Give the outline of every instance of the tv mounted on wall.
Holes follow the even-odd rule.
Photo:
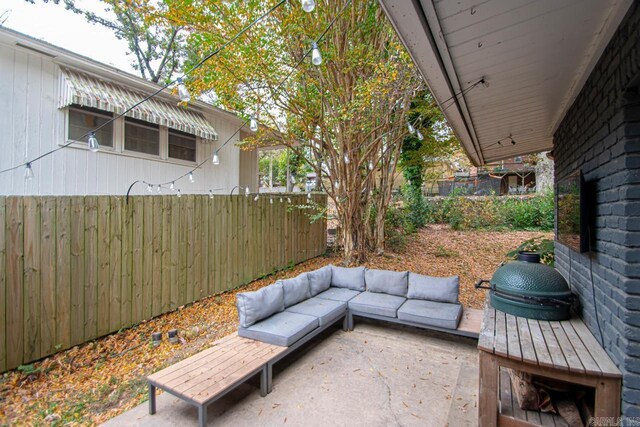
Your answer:
[[[587,188],[582,172],[579,170],[562,179],[558,180],[556,188],[556,218],[557,222],[556,235],[557,241],[580,253],[586,252],[590,252],[590,242],[591,238],[589,226],[589,208]]]

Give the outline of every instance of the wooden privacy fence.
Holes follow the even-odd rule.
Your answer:
[[[263,196],[258,201],[242,196],[167,196],[132,196],[127,203],[121,196],[21,197],[0,197],[0,372],[135,324],[199,299],[231,289],[274,271],[321,254],[326,250],[326,221],[311,222],[306,211],[297,206],[307,204],[306,195],[285,195],[282,204],[278,195],[272,202]],[[326,205],[326,196],[314,195],[314,202]]]

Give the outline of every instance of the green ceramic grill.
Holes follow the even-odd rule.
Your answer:
[[[562,275],[553,268],[540,263],[540,255],[535,252],[519,252],[518,260],[505,264],[496,270],[490,280],[481,280],[476,283],[476,288],[489,289],[491,305],[496,309],[516,316],[540,320],[564,320],[570,318],[570,309],[576,300]],[[489,286],[482,286],[483,283],[489,283]]]

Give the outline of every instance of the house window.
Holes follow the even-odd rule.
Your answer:
[[[132,151],[152,155],[159,156],[160,152],[160,133],[159,126],[157,125],[142,121],[133,119],[127,117],[125,121],[125,139],[124,149],[128,151]]]
[[[183,160],[192,162],[196,162],[196,136],[170,129],[168,139],[168,154],[169,158]]]
[[[72,106],[69,110],[68,140],[87,143],[88,133],[95,131],[100,146],[107,147],[113,147],[113,123],[108,123],[112,118],[112,114],[99,110],[76,106]]]

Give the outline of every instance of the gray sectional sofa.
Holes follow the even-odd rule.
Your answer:
[[[281,280],[257,291],[236,294],[240,325],[237,335],[244,337],[295,349],[338,321],[343,321],[344,330],[352,330],[354,326],[353,316],[371,318],[419,327],[456,333],[462,313],[462,307],[458,302],[459,280],[457,276],[443,278],[426,276],[415,273],[368,269],[362,267],[346,268],[329,265],[317,270],[302,274],[292,279]]]

